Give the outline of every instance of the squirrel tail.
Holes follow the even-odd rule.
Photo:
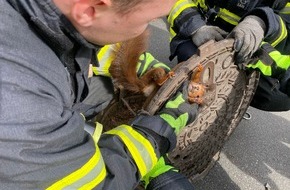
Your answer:
[[[140,55],[146,51],[148,46],[149,36],[149,30],[147,29],[140,35],[135,38],[131,39],[120,44],[120,47],[116,53],[115,51],[115,57],[109,69],[115,83],[125,89],[129,91],[136,92],[141,92],[145,88],[145,84],[137,75],[137,64],[139,60]]]

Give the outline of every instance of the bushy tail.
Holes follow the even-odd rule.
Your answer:
[[[124,42],[120,44],[120,47],[116,53],[115,51],[115,57],[109,69],[109,71],[111,74],[115,83],[119,86],[121,86],[125,89],[129,91],[136,92],[142,92],[145,86],[144,82],[138,78],[136,68],[137,70],[137,64],[139,60],[140,55],[145,52],[148,46],[149,36],[149,31],[148,29],[145,31],[140,35],[133,39]]]

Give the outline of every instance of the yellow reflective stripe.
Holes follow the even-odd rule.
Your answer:
[[[274,59],[278,67],[279,68],[283,68],[281,69],[287,70],[289,68],[290,64],[290,56],[288,55],[280,55],[282,54],[278,51],[272,51],[274,52],[270,52],[269,54],[272,58],[273,59]]]
[[[228,9],[221,8],[217,15],[217,16],[221,18],[227,22],[233,25],[237,25],[240,19],[240,17],[233,13],[227,10]]]
[[[111,45],[107,45],[102,48],[101,49],[97,54],[98,59],[99,63],[99,67],[94,67],[93,71],[95,70],[99,73],[96,73],[94,72],[97,76],[98,75],[106,73],[109,73],[109,67],[106,68],[105,66],[109,64],[110,64],[112,63],[107,61],[109,61],[110,54],[112,53]]]
[[[160,62],[154,58],[151,54],[147,52],[145,55],[143,53],[141,57],[140,55],[140,62],[139,61],[138,65],[140,64],[140,67],[142,63],[143,65],[143,69],[141,73],[141,76],[147,71],[149,66],[150,66],[153,61],[158,62]]]
[[[290,3],[288,2],[284,8],[279,11],[279,13],[284,14],[290,14]]]
[[[93,67],[93,73],[96,75],[103,75],[108,76],[110,75],[108,69],[110,68],[107,65],[109,64],[110,66],[111,62],[109,62],[110,52],[111,45],[107,45],[103,47],[102,47],[98,53],[97,52],[97,57],[99,65],[98,67]]]
[[[118,127],[107,132],[105,133],[107,134],[116,135],[120,137],[130,152],[139,170],[142,177],[150,171],[153,166],[157,163],[157,158],[154,149],[149,141],[131,127],[126,125],[122,125]]]
[[[147,170],[146,164],[145,164],[141,154],[139,152],[138,148],[135,147],[135,143],[132,143],[130,139],[122,132],[117,130],[112,130],[107,133],[109,134],[118,135],[123,141],[129,150],[139,170],[142,177],[150,170]]]
[[[146,190],[148,183],[149,185],[150,180],[156,177],[161,175],[170,170],[178,172],[178,170],[176,170],[173,166],[166,164],[165,159],[164,161],[164,157],[161,157],[158,161],[156,165],[142,178],[142,182],[143,180],[145,184],[145,188]]]
[[[272,74],[272,70],[271,66],[265,65],[260,59],[257,63],[253,64],[251,64],[247,65],[248,68],[252,68],[254,69],[258,68],[263,75],[267,76],[271,76]]]
[[[100,123],[96,122],[96,126],[93,136],[94,141],[95,141],[96,146],[97,146],[97,142],[98,142],[102,133],[103,127],[104,126]]]
[[[276,40],[272,43],[270,44],[274,47],[281,42],[281,41],[287,37],[287,30],[285,25],[281,17],[279,17],[280,21],[281,29],[281,33],[278,39]]]
[[[110,68],[105,69],[105,68],[96,67],[92,67],[92,72],[93,70],[94,75],[100,75],[104,76],[111,77],[111,74],[110,74],[108,69]]]
[[[159,62],[157,63],[153,66],[153,68],[157,68],[161,67],[167,69],[169,71],[172,69],[165,64],[161,62]]]
[[[94,140],[96,146],[97,146],[97,142],[98,142],[103,130],[103,125],[101,123],[95,122],[96,125],[95,128],[94,132],[92,136]],[[83,113],[80,113],[80,114],[82,117],[85,122],[86,120],[86,119]]]
[[[93,71],[95,75],[98,75],[111,76],[109,72],[109,68],[112,62],[115,57],[115,52],[117,52],[120,46],[120,44],[114,44],[110,45],[106,45],[102,48],[101,49],[97,54],[98,62],[99,62],[99,66],[97,67],[93,67]]]
[[[206,9],[208,8],[206,4],[205,5],[205,0],[192,0],[192,2],[197,6],[198,4],[201,8]]]
[[[101,171],[95,179],[89,183],[88,182],[85,186],[84,184],[81,188],[78,189],[81,190],[85,190],[92,189],[102,182],[105,179],[106,175],[106,169],[103,159],[100,161],[102,161],[100,165]],[[100,153],[100,152],[99,148],[97,151]]]
[[[170,42],[176,34],[176,33],[170,26],[169,30],[170,34]]]
[[[72,189],[91,189],[95,187],[101,182],[103,181],[106,175],[106,171],[104,162],[101,156],[101,155],[100,151],[98,147],[96,147],[96,151],[95,153],[87,163],[77,170],[47,188],[47,190],[56,190],[63,189],[61,190]]]
[[[137,64],[136,71],[139,75],[139,71],[141,66],[144,61],[146,61],[145,58],[145,57],[144,53],[140,55],[138,63]],[[144,69],[143,69],[140,74],[140,76],[143,75]]]
[[[281,69],[287,70],[290,66],[290,56],[288,55],[280,55],[282,54],[278,51],[273,51],[269,53],[270,57],[274,60],[278,68]],[[264,75],[268,76],[271,76],[272,74],[272,66],[266,65],[261,61],[259,60],[257,63],[248,65],[248,66],[246,67],[255,69],[258,68]]]
[[[174,23],[174,21],[182,11],[183,11],[187,8],[198,6],[191,1],[187,0],[178,0],[175,4],[171,10],[167,20],[171,27],[173,27]]]

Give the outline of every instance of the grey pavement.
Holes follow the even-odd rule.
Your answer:
[[[218,161],[210,171],[206,177],[198,181],[194,184],[197,190],[263,190],[267,189],[274,190],[290,190],[290,111],[286,112],[267,112],[258,110],[251,107],[247,111],[252,115],[252,119],[248,120],[243,119],[229,139],[222,150]],[[176,61],[168,62],[169,50],[169,37],[165,23],[159,19],[151,23],[152,35],[151,44],[149,50],[155,57],[161,61],[172,64]]]
[[[290,190],[290,112],[281,112],[277,113],[261,111],[251,107],[247,111],[252,114],[252,119],[248,120],[243,119],[225,145],[221,152],[219,161],[215,165],[210,171],[206,177],[194,184],[197,190],[210,190],[214,189],[223,190],[265,190],[266,186],[273,190]]]

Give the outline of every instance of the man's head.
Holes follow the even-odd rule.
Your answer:
[[[84,38],[94,44],[102,45],[120,42],[135,37],[142,33],[147,27],[149,22],[156,18],[167,15],[174,4],[177,0],[52,0],[61,11],[72,23]]]

